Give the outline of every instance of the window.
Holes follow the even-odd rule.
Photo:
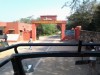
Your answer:
[[[15,30],[9,30],[8,33],[11,34],[15,34]]]
[[[0,35],[3,35],[3,30],[0,30]]]

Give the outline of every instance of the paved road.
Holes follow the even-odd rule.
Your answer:
[[[28,75],[97,75],[95,71],[92,70],[89,66],[90,65],[75,65],[75,61],[80,59],[81,58],[68,57],[64,58],[66,57],[61,58],[63,57],[56,58],[54,57],[50,58],[51,57],[47,58],[43,58],[27,59],[22,61],[25,68],[25,65],[29,65],[32,64],[33,66],[34,72],[28,73],[25,74]],[[25,52],[29,52],[44,51],[66,51],[75,50],[73,51],[77,50],[77,47],[68,46],[64,47],[66,46],[59,47],[59,46],[54,47],[56,46],[52,47],[48,46],[49,47],[43,47],[39,46],[41,47],[33,47],[32,50],[30,50],[27,48],[25,48]],[[13,75],[13,71],[11,65],[10,67],[11,63],[9,63],[4,66],[4,67],[0,69],[0,75]],[[64,43],[59,41],[59,37],[57,36],[51,36],[53,37],[48,37],[45,39],[40,38],[42,39],[42,40],[38,42],[46,43],[44,42],[48,43],[51,42],[62,43]],[[74,43],[74,41],[65,41],[68,43]]]
[[[35,52],[44,51],[42,52],[47,51],[48,51],[50,47],[51,46],[42,47],[44,46],[39,46],[37,47],[32,47],[32,50],[29,49],[29,47],[20,47],[19,46],[18,51],[21,53],[25,52],[23,53],[28,52],[26,53],[31,52]],[[0,75],[13,75],[13,69],[10,61],[9,63],[4,66],[1,68],[0,69]],[[56,41],[57,41],[61,40],[59,38],[59,36],[52,36],[48,37],[40,37],[40,40],[33,42],[34,43],[41,43],[39,42],[44,43],[48,43]],[[36,59],[30,59],[24,60],[22,61],[24,66],[26,65],[33,64],[34,67],[36,67],[37,63],[40,58]],[[3,59],[0,59],[0,61],[2,61],[7,58],[7,57]],[[33,63],[28,63],[31,62]]]

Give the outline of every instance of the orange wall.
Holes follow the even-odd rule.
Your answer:
[[[29,41],[30,39],[30,32],[23,32],[23,40],[25,41]]]
[[[24,23],[12,22],[7,22],[7,26],[5,28],[6,33],[8,33],[8,30],[15,30],[15,34],[19,34],[20,29],[21,30],[24,31],[24,28],[27,32],[28,31],[32,30],[32,26],[33,25]]]
[[[32,24],[20,23],[18,23],[18,26],[19,30],[23,30],[24,32],[24,30],[28,31],[32,30]]]
[[[8,24],[5,22],[0,22],[0,26],[6,26]]]
[[[32,29],[32,25],[30,24],[22,23],[18,23],[19,32],[21,29],[23,31],[22,34],[23,32],[22,36],[24,41],[29,41],[30,37],[30,32]]]
[[[15,34],[18,34],[18,23],[16,22],[7,22],[7,25],[5,29],[5,31],[7,34],[9,30],[15,30]]]
[[[32,40],[34,40],[35,42],[36,38],[36,24],[32,24]]]

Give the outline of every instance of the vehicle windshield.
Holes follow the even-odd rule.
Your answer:
[[[100,73],[100,63],[99,59],[100,55],[100,7],[100,1],[98,0],[68,0],[20,0],[4,0],[0,1],[0,11],[1,9],[0,16],[0,75],[99,75]]]

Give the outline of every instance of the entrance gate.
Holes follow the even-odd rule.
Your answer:
[[[61,28],[61,39],[62,41],[65,40],[65,33],[66,25],[66,21],[60,21],[56,20],[56,17],[58,16],[53,15],[55,16],[48,15],[46,16],[41,16],[40,20],[38,22],[37,20],[33,21],[32,22],[32,39],[35,40],[36,40],[36,29],[39,24],[56,24],[60,26]]]

